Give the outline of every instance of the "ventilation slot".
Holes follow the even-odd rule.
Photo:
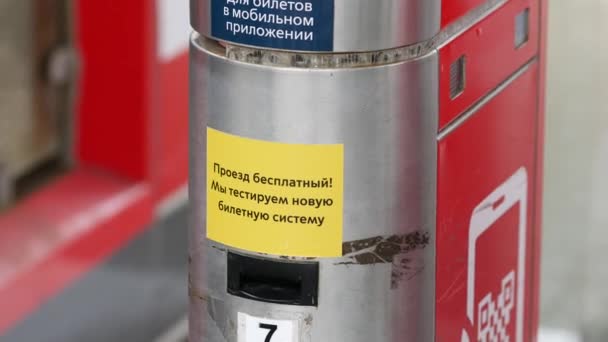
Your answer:
[[[453,99],[457,97],[464,92],[465,85],[466,61],[464,55],[450,65],[450,97]]]

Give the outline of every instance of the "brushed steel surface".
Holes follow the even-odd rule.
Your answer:
[[[190,237],[190,294],[191,300],[190,323],[192,341],[236,341],[237,312],[280,319],[296,319],[302,323],[302,342],[346,341],[363,342],[432,341],[434,333],[434,244],[436,185],[436,136],[438,109],[438,59],[435,53],[407,62],[375,67],[348,69],[303,69],[268,67],[232,61],[206,49],[195,35],[191,43],[191,164],[190,199],[194,209]],[[431,242],[424,248],[414,249],[404,255],[413,271],[393,287],[394,265],[404,259],[396,257],[394,263],[356,264],[345,265],[346,258],[320,259],[319,304],[317,308],[268,304],[230,296],[226,291],[226,247],[206,239],[205,215],[206,201],[206,126],[248,138],[287,143],[324,144],[342,143],[345,147],[344,210],[343,238],[345,242],[376,237],[402,236],[418,232],[428,234]]]

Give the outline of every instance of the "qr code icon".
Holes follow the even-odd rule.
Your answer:
[[[478,342],[507,342],[511,341],[507,328],[511,320],[514,307],[515,285],[515,271],[512,271],[504,277],[502,281],[502,289],[496,300],[494,300],[492,293],[488,293],[478,304]]]

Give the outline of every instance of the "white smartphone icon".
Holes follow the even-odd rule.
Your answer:
[[[469,342],[473,340],[483,342],[497,341],[504,342],[509,339],[505,338],[504,332],[489,326],[491,314],[497,310],[496,305],[501,304],[509,322],[510,321],[509,312],[515,305],[515,342],[523,342],[523,336],[525,273],[527,224],[527,203],[528,183],[526,169],[522,167],[512,176],[489,195],[473,210],[469,227],[467,277],[466,313],[471,327],[475,327],[475,308],[477,303],[478,309],[476,338],[471,339],[467,331],[463,328],[461,342]],[[502,286],[502,292],[497,303],[492,300],[493,295],[489,294],[483,298],[475,298],[476,276],[476,264],[477,242],[483,234],[490,231],[495,222],[516,205],[519,205],[519,212],[517,234],[517,260],[516,269],[504,275],[503,279],[496,279],[496,286]],[[487,334],[490,328],[494,329],[490,338]]]

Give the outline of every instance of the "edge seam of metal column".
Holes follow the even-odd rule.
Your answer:
[[[208,45],[212,41],[225,50],[224,57],[233,60],[250,64],[269,66],[313,69],[344,68],[379,66],[404,62],[424,57],[436,51],[450,42],[461,34],[489,16],[508,2],[508,0],[488,0],[453,23],[447,26],[431,39],[410,45],[390,49],[362,52],[324,52],[318,53],[278,50],[245,46],[234,44],[228,42],[224,45],[220,45],[217,40],[205,36],[199,33],[196,39],[202,41],[202,45]],[[378,62],[377,55],[382,53],[393,57],[385,58]],[[302,60],[310,62],[308,63],[302,62]]]

